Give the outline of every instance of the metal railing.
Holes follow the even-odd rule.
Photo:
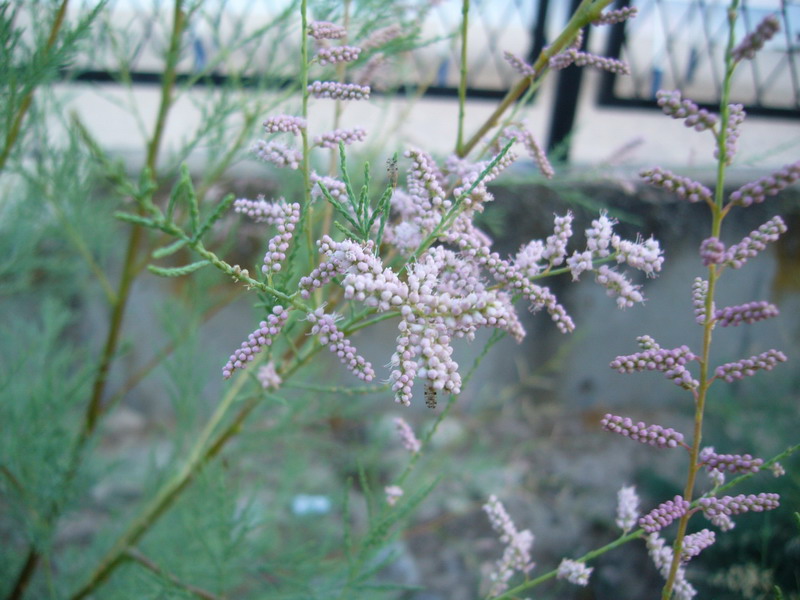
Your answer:
[[[727,0],[634,0],[631,4],[640,10],[635,19],[613,27],[604,54],[626,60],[631,67],[631,76],[621,77],[606,73],[601,84],[599,102],[604,105],[646,107],[655,106],[655,92],[660,89],[680,89],[699,104],[716,105],[721,94],[722,58],[727,39]],[[744,0],[740,7],[740,18],[737,25],[739,38],[751,32],[767,14],[776,14],[781,22],[781,30],[756,56],[738,69],[731,90],[732,101],[743,104],[749,114],[784,117],[800,117],[800,0]]]
[[[726,41],[728,0],[617,0],[615,7],[632,4],[640,9],[637,17],[624,23],[594,30],[584,43],[594,52],[626,60],[631,68],[631,76],[602,75],[597,101],[604,106],[656,108],[655,91],[678,88],[701,105],[715,106],[720,96],[721,57]],[[290,84],[295,70],[299,22],[289,0],[270,2],[241,0],[230,3],[208,0],[193,18],[180,65],[180,80],[196,85],[224,86],[234,81],[237,86],[273,89]],[[502,57],[505,50],[532,61],[561,28],[578,0],[552,2],[548,0],[471,0],[468,96],[472,98],[499,98],[520,78]],[[744,104],[748,114],[787,117],[800,117],[800,0],[742,0],[739,36],[752,31],[764,15],[775,12],[781,21],[782,31],[753,59],[739,69],[733,85],[732,100]],[[98,34],[94,48],[70,67],[70,78],[87,81],[126,81],[136,84],[157,84],[160,80],[160,58],[166,45],[170,17],[167,4],[154,0],[121,0],[110,4],[104,18],[107,26],[125,30],[124,37]],[[456,97],[460,59],[457,32],[461,10],[459,2],[443,2],[425,7],[417,22],[423,38],[431,41],[415,52],[403,54],[403,68],[389,76],[388,85],[417,87],[429,95]],[[548,147],[565,149],[577,108],[577,99],[582,83],[581,69],[571,67],[559,72]],[[279,29],[276,17],[285,11],[286,17]]]

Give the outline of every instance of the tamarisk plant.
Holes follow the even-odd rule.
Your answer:
[[[621,373],[657,371],[689,394],[694,404],[694,429],[689,437],[670,427],[634,421],[630,418],[606,413],[601,422],[603,429],[656,448],[685,450],[689,456],[684,490],[640,517],[639,500],[633,486],[620,489],[616,524],[623,530],[623,537],[576,560],[564,558],[558,568],[509,590],[507,582],[516,570],[528,577],[532,567],[529,556],[534,537],[528,531],[518,532],[500,503],[494,496],[484,508],[506,549],[493,574],[488,598],[511,598],[553,577],[586,586],[592,570],[586,562],[629,541],[644,537],[649,555],[665,580],[661,599],[688,600],[697,594],[684,572],[688,563],[716,541],[716,533],[707,527],[688,535],[687,530],[690,519],[699,514],[724,533],[735,526],[733,517],[749,512],[763,512],[779,507],[780,496],[772,492],[730,496],[723,492],[756,473],[767,470],[777,476],[785,474],[779,460],[796,451],[796,446],[767,461],[747,454],[718,454],[713,447],[703,447],[704,416],[711,386],[721,381],[730,383],[771,370],[788,359],[784,353],[776,349],[714,367],[711,358],[712,334],[716,327],[735,327],[779,316],[776,305],[762,300],[718,308],[715,292],[722,275],[740,268],[788,230],[782,218],[776,215],[743,239],[727,246],[722,240],[722,223],[735,210],[763,202],[800,178],[800,162],[789,164],[776,172],[744,185],[725,197],[725,175],[734,158],[739,131],[745,117],[743,106],[729,102],[732,76],[742,61],[749,59],[779,30],[779,21],[771,14],[737,45],[734,34],[739,2],[732,0],[728,12],[729,31],[719,115],[700,108],[677,90],[657,92],[657,101],[665,114],[700,132],[709,132],[715,139],[717,166],[715,189],[655,166],[640,173],[647,183],[675,193],[687,201],[707,204],[711,215],[711,231],[698,250],[707,275],[695,278],[690,289],[696,321],[702,328],[702,344],[695,352],[687,345],[663,349],[649,334],[638,337],[639,352],[614,358],[609,367]],[[705,491],[697,493],[699,472],[707,473],[711,484]],[[671,545],[660,534],[675,521],[678,526]],[[740,476],[726,485],[726,474]]]
[[[456,397],[465,381],[453,356],[453,338],[472,339],[479,328],[490,328],[522,340],[524,334],[514,303],[523,299],[531,310],[545,309],[561,332],[571,332],[576,325],[543,282],[547,278],[570,274],[574,280],[591,272],[623,309],[645,299],[639,287],[612,265],[626,265],[653,277],[664,261],[657,240],[625,240],[613,233],[614,220],[602,213],[586,232],[586,248],[568,253],[573,221],[571,213],[555,216],[553,236],[527,243],[514,257],[504,258],[492,249],[492,240],[472,222],[493,197],[487,185],[518,158],[512,149],[517,136],[545,172],[546,158],[530,133],[509,117],[502,123],[494,122],[524,90],[533,90],[550,67],[550,59],[573,43],[583,27],[600,17],[609,0],[584,2],[560,35],[501,104],[495,116],[441,166],[424,149],[412,148],[403,155],[409,160],[405,189],[398,185],[396,159],[390,160],[387,188],[374,203],[370,198],[368,166],[360,193],[356,193],[348,171],[344,145],[364,138],[361,129],[324,133],[315,138],[316,147],[340,146],[340,178],[314,172],[307,116],[312,98],[347,103],[367,100],[371,90],[366,83],[309,79],[316,65],[357,61],[362,54],[351,42],[339,53],[329,40],[345,40],[340,26],[308,21],[305,1],[300,6],[302,28],[300,78],[302,98],[300,115],[270,115],[263,123],[267,135],[295,138],[298,148],[273,138],[255,143],[255,155],[276,167],[300,172],[303,182],[303,202],[226,197],[213,208],[202,210],[186,168],[164,208],[140,196],[137,213],[117,212],[118,218],[135,226],[160,231],[176,240],[152,253],[158,261],[185,247],[194,252],[200,260],[178,267],[149,266],[151,273],[167,277],[184,276],[211,265],[258,294],[267,314],[225,364],[221,375],[234,381],[180,470],[116,541],[73,597],[85,598],[119,566],[126,552],[173,502],[201,466],[218,453],[256,406],[259,398],[251,395],[231,418],[228,414],[249,379],[247,369],[271,358],[258,372],[258,381],[270,390],[286,382],[322,348],[327,347],[360,379],[370,382],[377,373],[348,338],[352,333],[388,319],[397,319],[398,337],[387,376],[396,401],[408,406],[417,380],[425,390],[428,405],[433,407],[440,392]],[[260,274],[224,260],[206,246],[203,238],[231,205],[238,211],[277,230],[269,239]],[[497,134],[484,151],[494,150],[490,161],[465,158],[487,130],[497,127]],[[338,240],[329,229],[328,213],[316,200],[322,197],[338,213]],[[463,129],[466,71],[462,72],[459,129]],[[347,319],[334,311],[350,303]],[[322,43],[312,56],[309,39]],[[399,498],[400,481],[388,498]],[[375,545],[370,536],[363,548]]]
[[[178,0],[175,7],[160,109],[139,181],[135,184],[120,172],[79,124],[75,128],[111,180],[133,202],[115,217],[133,227],[109,335],[67,478],[72,478],[101,419],[119,398],[105,399],[106,377],[117,351],[126,300],[147,248],[149,273],[164,277],[184,277],[212,267],[258,298],[261,317],[227,360],[220,356],[219,373],[225,384],[223,396],[181,462],[95,560],[77,586],[64,593],[74,600],[94,596],[124,562],[131,560],[196,597],[214,597],[169,575],[135,548],[237,434],[258,405],[278,390],[309,385],[296,381],[317,353],[328,348],[361,383],[343,393],[388,391],[402,407],[411,404],[421,387],[430,408],[445,394],[449,399],[426,434],[418,440],[408,426],[398,423],[402,444],[411,454],[407,468],[384,489],[380,505],[369,497],[371,527],[362,540],[345,539],[346,571],[329,597],[351,598],[379,568],[370,557],[429,492],[405,493],[407,478],[474,370],[465,371],[454,359],[454,339],[472,340],[481,327],[493,331],[487,348],[506,333],[520,341],[525,334],[517,310],[545,311],[558,329],[567,334],[577,326],[546,284],[551,278],[593,276],[624,309],[644,300],[643,290],[621,269],[626,266],[652,277],[662,271],[663,255],[655,239],[625,240],[614,232],[615,220],[602,212],[585,231],[584,245],[571,248],[573,216],[568,212],[555,216],[552,235],[525,243],[514,256],[502,257],[474,219],[494,199],[488,185],[519,158],[515,151],[521,145],[548,178],[554,173],[540,145],[516,116],[549,71],[573,64],[625,72],[624,64],[579,52],[581,30],[590,24],[604,25],[635,15],[634,10],[605,11],[612,0],[584,0],[559,36],[531,65],[511,56],[508,60],[522,76],[490,118],[468,139],[464,137],[468,0],[463,2],[461,36],[462,63],[455,153],[441,161],[420,147],[389,159],[386,180],[373,194],[373,172],[367,163],[360,187],[354,180],[351,147],[369,136],[364,128],[341,129],[339,119],[348,105],[370,100],[372,78],[383,60],[382,49],[404,34],[395,25],[374,30],[363,40],[351,39],[347,1],[342,24],[310,19],[306,0],[299,2],[301,28],[298,77],[299,109],[260,115],[267,138],[254,143],[252,153],[272,167],[285,170],[280,180],[297,179],[302,192],[295,197],[239,198],[229,194],[214,204],[203,200],[213,177],[196,186],[185,165],[164,202],[154,194],[163,182],[158,159],[168,110],[172,107],[181,38],[193,13]],[[682,520],[700,505],[687,493],[660,507],[631,532],[631,510],[620,517],[625,533],[618,541],[576,560],[566,559],[550,573],[510,590],[507,585],[515,570],[527,575],[535,568],[529,555],[534,535],[516,529],[495,498],[486,506],[493,525],[510,548],[501,560],[491,593],[506,598],[553,576],[586,586],[592,558],[673,519]],[[236,265],[212,244],[215,225],[232,210],[264,227],[263,259],[256,265]],[[390,365],[383,371],[355,348],[354,334],[391,319],[397,326],[394,352],[374,363]],[[743,506],[770,508],[775,497],[711,501],[702,509],[719,524]],[[695,381],[684,366],[698,357],[681,349],[664,353],[681,368],[667,376],[687,388],[702,389],[704,376]],[[706,310],[703,321],[749,322],[775,311],[757,304],[716,317]],[[34,544],[8,597],[21,598],[42,556]],[[702,457],[719,472],[733,464],[762,468],[774,463],[707,453]],[[311,106],[317,111],[333,106],[334,129],[311,136],[309,130]],[[636,433],[662,446],[684,445],[678,432],[645,427]],[[710,541],[708,535],[676,541],[674,556],[693,556]],[[775,353],[750,364],[726,369],[723,379],[778,361]],[[732,139],[726,128],[735,119],[723,110],[719,136],[724,141]],[[765,193],[765,184],[741,191],[749,199]],[[320,151],[330,152],[332,168],[320,169]],[[60,507],[56,505],[44,516],[49,526],[58,519]],[[744,262],[753,248],[741,247],[731,260]],[[218,175],[234,157],[227,153],[212,172]],[[625,430],[628,421],[609,417],[609,424]],[[713,295],[713,277],[704,291],[706,304]],[[147,229],[159,247],[145,247]],[[362,489],[368,490],[367,477],[361,471]],[[382,378],[387,385],[363,385]]]
[[[214,96],[200,128],[179,148],[166,148],[165,133],[176,101],[196,83],[222,65],[231,51],[246,50],[245,72],[253,72],[253,57],[265,55],[248,47],[290,21],[288,11],[252,33],[244,33],[185,78],[180,68],[196,24],[220,22],[203,4],[175,0],[168,18],[153,19],[163,50],[164,65],[156,112],[149,127],[135,105],[131,105],[145,142],[144,166],[131,177],[99,144],[77,115],[62,124],[84,152],[69,155],[92,163],[118,202],[102,204],[128,225],[127,242],[120,245],[120,269],[107,274],[86,243],[66,223],[59,234],[69,240],[101,286],[107,300],[108,322],[89,383],[90,391],[65,445],[57,454],[56,493],[31,494],[18,453],[0,470],[4,487],[36,528],[26,528],[17,548],[20,560],[8,567],[8,598],[20,598],[45,585],[45,571],[56,552],[50,545],[65,516],[84,504],[87,466],[98,453],[92,451],[109,414],[193,332],[194,324],[154,352],[154,358],[112,389],[126,333],[131,293],[142,274],[176,277],[194,274],[192,281],[207,285],[200,271],[214,266],[257,294],[265,313],[244,344],[231,352],[229,384],[205,426],[196,432],[178,465],[166,467],[157,490],[143,500],[135,515],[118,521],[125,524],[113,542],[100,535],[92,552],[78,556],[55,584],[61,594],[80,599],[96,593],[122,565],[130,562],[189,591],[190,587],[171,576],[136,548],[169,515],[170,510],[232,440],[269,390],[299,384],[291,379],[321,348],[330,347],[361,378],[390,377],[397,400],[410,402],[412,382],[421,378],[431,405],[440,393],[457,390],[468,379],[452,359],[451,335],[469,337],[480,327],[516,331],[511,300],[527,296],[556,316],[560,328],[571,329],[571,321],[541,280],[570,273],[564,247],[572,218],[564,214],[543,258],[534,244],[521,260],[492,256],[490,241],[467,223],[489,198],[484,186],[511,161],[509,139],[477,151],[487,132],[507,132],[523,92],[536,88],[550,69],[549,59],[573,42],[578,31],[601,13],[611,0],[587,0],[500,105],[490,121],[457,147],[459,163],[453,170],[443,169],[422,149],[414,155],[422,178],[441,170],[442,181],[409,182],[382,202],[346,189],[346,177],[335,157],[339,144],[358,144],[365,137],[359,128],[343,131],[338,118],[350,103],[366,101],[373,79],[394,53],[415,47],[406,12],[386,27],[389,3],[375,2],[368,20],[373,27],[351,27],[351,17],[369,3],[345,4],[342,13],[330,12],[330,5],[314,8],[324,18],[341,20],[341,24],[313,25],[305,2],[299,2],[302,30],[297,81],[277,98],[257,95],[247,107],[233,84]],[[299,91],[301,108],[290,115],[306,121],[276,118],[264,125],[268,139],[255,144],[255,155],[298,178],[302,193],[283,202],[278,199],[235,203],[236,198],[207,199],[251,135],[255,120],[279,114],[278,103]],[[226,262],[213,241],[214,224],[232,207],[276,229],[265,237],[265,259],[254,268]],[[398,363],[386,373],[358,359],[351,338],[356,331],[388,318],[411,325],[407,342],[398,334]],[[350,300],[340,259],[358,258],[361,250],[368,258],[346,268],[381,263],[383,271],[365,273],[377,281],[392,272],[399,280],[400,305],[385,309],[379,300],[357,288]],[[22,143],[45,114],[28,110],[29,99],[10,110],[13,125],[5,171],[25,172],[28,152]],[[476,283],[461,282],[456,274],[470,264],[444,236],[454,224],[470,235],[469,249],[503,280],[482,271]],[[119,61],[119,83],[131,86],[133,44],[113,29],[113,19],[98,20],[109,28],[111,52]],[[40,38],[50,65],[67,55],[56,51],[67,3],[53,12],[52,30]],[[219,151],[208,154],[199,183],[191,180],[187,169],[179,167],[192,149],[208,144]],[[310,106],[334,108],[332,131],[308,135],[306,119]],[[303,295],[298,281],[325,264],[334,278]],[[455,319],[448,313],[469,302],[473,293],[494,305],[476,307]],[[458,127],[463,133],[467,66],[463,63]],[[407,494],[389,521],[395,523],[414,506],[414,494]],[[616,250],[593,257],[593,268],[609,267],[618,257]],[[320,169],[312,148],[331,152],[328,170]],[[412,193],[412,188],[435,183],[445,194]],[[202,313],[203,320],[236,297],[233,293]],[[18,31],[13,12],[3,11],[3,26]],[[415,214],[411,230],[398,227],[403,212]],[[413,206],[419,201],[437,203],[431,215],[423,214],[428,205]],[[323,187],[346,208],[343,212],[324,195]],[[74,587],[68,580],[85,569],[87,574]],[[56,181],[46,197],[60,202]],[[429,294],[429,286],[442,272],[443,283]],[[51,181],[45,172],[36,172],[36,184]],[[407,234],[421,237],[416,246],[406,244]],[[374,549],[384,537],[375,534],[368,546]],[[449,296],[454,306],[431,304]],[[88,18],[80,32],[95,33]],[[350,234],[333,225],[334,213]],[[99,2],[95,14],[103,15],[108,5]],[[462,49],[466,53],[466,26],[462,27]],[[519,274],[524,262],[532,275]],[[200,393],[183,393],[182,402]],[[329,236],[331,256],[322,242]],[[263,385],[253,394],[251,381]],[[401,191],[413,201],[400,201]]]
[[[422,378],[425,388],[456,394],[461,391],[461,380],[450,340],[461,337],[472,339],[479,327],[497,328],[519,340],[525,335],[512,302],[523,297],[531,310],[546,309],[558,328],[566,334],[576,326],[550,290],[538,283],[549,277],[571,272],[573,280],[591,272],[623,308],[644,300],[639,287],[607,263],[626,264],[651,276],[659,272],[664,259],[657,240],[627,241],[613,233],[614,221],[603,213],[586,232],[586,249],[568,254],[567,245],[573,233],[571,213],[555,217],[553,236],[525,244],[516,256],[506,260],[493,251],[490,237],[474,225],[473,219],[493,197],[487,185],[518,158],[511,149],[520,126],[503,130],[504,145],[491,160],[473,162],[454,154],[442,169],[428,152],[414,147],[404,154],[410,161],[404,190],[392,176],[384,194],[371,206],[369,165],[365,167],[364,185],[356,195],[347,167],[345,144],[363,138],[363,129],[337,130],[317,137],[319,147],[339,143],[341,180],[311,172],[307,111],[311,97],[361,102],[369,97],[369,87],[334,81],[315,81],[305,86],[302,115],[273,115],[263,122],[266,133],[301,137],[300,150],[278,141],[260,141],[253,147],[257,155],[275,166],[302,171],[307,184],[304,206],[278,201],[236,199],[236,210],[277,228],[278,234],[270,239],[259,279],[251,277],[248,270],[227,263],[203,247],[201,239],[231,200],[224,201],[201,222],[187,175],[175,192],[185,188],[190,220],[188,229],[174,222],[174,193],[165,213],[153,205],[144,206],[145,216],[120,213],[119,218],[146,227],[155,228],[180,239],[155,255],[160,258],[181,244],[190,246],[203,260],[179,268],[150,267],[159,275],[179,276],[211,264],[271,299],[273,314],[253,332],[222,370],[226,379],[255,359],[294,318],[315,322],[314,331],[325,331],[323,346],[333,338],[341,341],[329,345],[349,368],[368,381],[373,372],[337,328],[335,316],[321,312],[320,296],[331,309],[339,299],[364,304],[357,316],[343,324],[351,332],[392,317],[399,319],[397,345],[389,378],[397,402],[409,405],[414,381]],[[337,241],[324,229],[315,245],[323,259],[297,280],[298,265],[281,266],[291,243],[315,237],[313,182],[344,222],[333,221],[345,238]],[[355,46],[321,46],[310,59],[306,36],[302,45],[304,83],[313,65],[356,61],[361,51]],[[307,25],[303,8],[303,28],[312,39],[341,39],[342,32],[329,24],[313,22]],[[282,270],[288,274],[280,283],[272,283],[272,273]],[[299,338],[293,345],[300,349],[306,342]],[[531,135],[523,130],[523,136],[530,146]]]

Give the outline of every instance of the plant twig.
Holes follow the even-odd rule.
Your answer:
[[[76,476],[86,444],[93,433],[103,412],[102,403],[110,367],[116,355],[124,315],[131,288],[136,275],[136,258],[145,233],[142,227],[134,227],[129,238],[121,277],[109,323],[109,328],[92,389],[92,394],[88,402],[81,430],[73,447],[63,479],[63,488],[69,486]],[[151,176],[155,177],[155,167],[166,119],[171,103],[171,95],[175,80],[180,48],[180,40],[185,24],[181,0],[175,0],[173,28],[162,87],[161,103],[153,136],[148,146],[147,163]],[[27,558],[10,595],[9,600],[21,599],[25,589],[38,566],[40,554],[35,545],[31,545]],[[54,523],[60,515],[62,504],[57,500],[52,502],[44,518],[48,524]],[[54,25],[50,39],[54,43],[58,30]],[[68,0],[64,0],[61,10],[65,11]]]
[[[496,126],[504,113],[530,86],[548,70],[548,63],[550,58],[559,52],[571,42],[582,28],[598,17],[604,8],[614,0],[583,0],[561,33],[553,43],[542,51],[533,66],[534,74],[524,78],[512,87],[494,111],[466,143],[461,146],[457,153],[459,157],[466,157],[491,129]]]
[[[139,541],[142,536],[174,502],[179,495],[191,482],[201,467],[217,455],[224,446],[238,431],[246,418],[258,403],[256,398],[248,399],[229,424],[212,439],[215,431],[234,403],[240,390],[248,379],[246,373],[242,372],[227,392],[199,437],[182,469],[162,487],[152,500],[100,560],[97,566],[84,583],[74,594],[70,596],[70,600],[79,600],[93,593],[96,588],[105,581],[124,559],[127,551]]]
[[[130,548],[125,552],[125,556],[178,587],[203,600],[224,600],[224,597],[217,596],[196,586],[182,582],[179,578],[172,574],[165,571],[161,568],[153,561],[137,549]]]
[[[458,122],[456,148],[455,149],[456,154],[460,154],[463,143],[465,112],[467,81],[468,70],[467,61],[468,19],[470,4],[469,0],[462,0],[461,41],[461,56],[460,75],[458,95],[459,106],[458,113]]]
[[[0,158],[0,171],[3,170],[13,147],[18,140],[23,121],[32,103],[35,90],[35,87],[26,94],[21,103],[6,137],[5,143]],[[59,32],[62,28],[69,2],[69,0],[62,0],[57,12],[46,43],[43,54],[43,60],[46,60],[56,41]]]
[[[709,388],[713,381],[708,375],[711,356],[712,331],[715,323],[714,315],[715,307],[714,300],[716,285],[720,275],[719,265],[711,264],[708,267],[708,286],[705,298],[703,344],[700,366],[699,385],[696,396],[693,438],[683,499],[692,501],[697,473],[700,469],[699,456],[703,430],[704,411]],[[729,27],[726,54],[726,68],[720,103],[720,120],[717,141],[718,156],[715,201],[711,206],[712,218],[711,236],[719,239],[723,217],[723,201],[726,166],[727,162],[726,147],[729,113],[728,106],[735,63],[732,58],[732,52],[735,42],[735,25],[739,0],[732,0],[728,12]],[[691,513],[687,512],[681,516],[673,546],[673,557],[666,583],[662,591],[662,600],[670,600],[680,565],[682,547]]]

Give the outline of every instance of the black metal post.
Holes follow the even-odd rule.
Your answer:
[[[546,24],[550,0],[538,0],[537,13],[533,26],[532,35],[532,46],[527,59],[530,64],[534,63],[547,43],[546,34]]]
[[[553,108],[547,147],[550,152],[557,150],[553,158],[567,162],[569,158],[569,142],[568,138],[574,125],[581,85],[582,75],[582,69],[572,65],[559,72],[555,101]],[[588,42],[590,27],[584,31],[584,37],[581,49],[585,50]],[[574,13],[582,0],[571,0],[570,15]]]
[[[609,34],[605,56],[618,59],[621,58],[622,49],[625,42],[626,30],[626,20],[611,26],[611,30]],[[600,86],[598,97],[598,103],[603,105],[612,103],[615,96],[614,89],[617,75],[608,71],[602,71]],[[615,0],[614,8],[619,9],[630,5],[630,0]]]

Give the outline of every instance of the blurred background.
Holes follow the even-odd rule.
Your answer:
[[[727,37],[727,3],[720,0],[651,0],[624,4],[638,7],[638,18],[618,25],[591,29],[586,42],[588,49],[600,55],[627,60],[632,70],[629,77],[576,68],[549,79],[525,115],[534,132],[552,150],[557,148],[575,164],[585,165],[609,161],[637,166],[652,163],[706,168],[714,162],[705,139],[664,120],[655,103],[655,91],[678,89],[702,106],[714,107],[720,94],[721,59]],[[124,52],[127,74],[136,94],[133,100],[141,114],[155,113],[166,23],[169,19],[169,4],[137,0],[112,2],[103,18],[125,30],[127,47],[121,49],[104,40],[75,63],[63,92],[74,97],[74,109],[93,118],[86,121],[105,146],[121,152],[136,152],[135,120],[118,106],[119,55]],[[731,100],[744,104],[750,117],[737,166],[774,167],[795,160],[800,106],[800,68],[797,57],[800,34],[800,3],[790,0],[752,0],[742,3],[737,33],[741,36],[756,26],[766,14],[778,13],[783,28],[754,59],[737,71]],[[278,18],[291,4],[285,1],[258,2],[236,1],[207,4],[207,12],[193,23],[181,62],[181,74],[200,88],[224,86],[232,76],[261,93],[282,89],[294,74],[292,57],[299,51],[297,40],[279,30],[267,30],[256,42],[231,51],[231,42],[245,39]],[[457,1],[432,2],[419,23],[425,46],[407,54],[393,71],[380,73],[384,89],[405,91],[396,100],[376,103],[350,120],[390,123],[407,104],[407,94],[420,94],[416,108],[404,117],[402,132],[390,138],[396,143],[410,142],[443,152],[450,152],[457,125],[452,113],[459,75],[459,48],[454,37],[462,9]],[[472,2],[469,32],[468,120],[480,124],[518,78],[503,56],[505,50],[531,62],[560,31],[577,1],[480,0]],[[173,142],[203,116],[188,94],[178,120],[169,124]]]
[[[365,597],[454,600],[478,597],[503,549],[480,508],[493,493],[504,502],[518,528],[534,532],[534,575],[613,539],[617,489],[636,484],[646,510],[680,491],[685,457],[641,446],[600,431],[599,421],[607,411],[689,432],[693,411],[686,393],[654,374],[620,375],[606,367],[615,356],[636,351],[635,337],[650,334],[665,347],[701,343],[689,293],[692,279],[704,272],[696,251],[710,228],[706,210],[639,183],[639,168],[661,165],[711,186],[716,176],[712,138],[663,115],[654,102],[657,89],[676,89],[712,111],[720,97],[721,62],[727,34],[727,1],[641,0],[614,4],[637,6],[639,16],[623,24],[593,28],[583,43],[596,54],[627,60],[630,77],[571,67],[552,75],[520,114],[556,162],[556,179],[545,180],[530,161],[521,161],[493,185],[496,200],[480,218],[502,256],[552,232],[553,213],[574,212],[576,240],[602,209],[619,220],[622,237],[655,236],[666,252],[664,273],[643,283],[646,304],[622,311],[590,280],[551,286],[579,326],[575,334],[564,338],[546,317],[525,313],[526,342],[499,341],[480,365],[432,439],[432,450],[414,471],[418,489],[439,482],[384,553],[378,581],[402,588]],[[97,355],[107,334],[108,307],[91,266],[73,266],[86,251],[116,282],[121,269],[125,228],[112,224],[114,182],[95,174],[71,145],[74,123],[128,174],[155,162],[163,201],[185,161],[205,198],[293,195],[299,183],[253,159],[248,150],[269,114],[297,111],[298,3],[233,0],[195,3],[177,60],[175,97],[156,154],[151,153],[152,125],[159,115],[173,4],[148,0],[115,0],[103,6],[81,50],[62,64],[45,92],[37,128],[19,146],[20,173],[50,165],[65,179],[79,173],[85,185],[73,188],[54,176],[43,188],[30,187],[45,207],[2,199],[6,226],[16,214],[27,219],[5,255],[13,258],[0,271],[0,309],[10,322],[2,335],[6,358],[71,350],[73,357]],[[274,597],[328,597],[321,565],[341,558],[342,496],[349,497],[353,531],[365,529],[367,491],[352,483],[364,472],[379,496],[408,458],[394,435],[392,419],[402,415],[422,436],[436,416],[420,402],[403,410],[386,393],[353,395],[348,375],[334,358],[319,356],[302,380],[326,385],[282,389],[276,411],[264,409],[250,421],[237,442],[141,545],[170,572],[217,591],[218,597],[262,597],[265,589],[284,590]],[[101,425],[94,459],[52,539],[53,569],[75,579],[99,552],[104,531],[115,529],[176,464],[227,386],[218,375],[222,364],[260,318],[252,297],[205,270],[189,283],[143,275],[133,286],[106,397],[119,403]],[[800,192],[795,188],[730,218],[724,241],[733,244],[775,214],[783,215],[790,232],[740,271],[727,273],[718,292],[726,305],[767,299],[781,308],[780,318],[715,333],[715,359],[722,363],[777,347],[791,357],[788,364],[731,386],[716,386],[707,419],[707,443],[719,451],[768,457],[797,442],[800,388]],[[444,157],[453,151],[456,135],[459,1],[375,3],[353,1],[351,37],[358,42],[376,28],[398,23],[416,33],[386,46],[391,62],[374,76],[372,99],[337,114],[321,100],[312,107],[310,130],[363,126],[370,134],[348,159],[380,165],[410,144]],[[797,160],[800,143],[800,0],[742,1],[739,37],[752,30],[766,14],[777,14],[782,31],[736,73],[731,96],[748,112],[728,181],[731,189]],[[740,492],[779,491],[784,499],[780,511],[744,517],[688,570],[703,599],[771,599],[778,584],[786,598],[800,599],[800,533],[791,515],[800,508],[800,465],[794,457],[779,481],[763,476]],[[502,57],[507,50],[531,62],[564,26],[573,0],[471,0],[466,128],[470,136],[519,78]],[[554,582],[534,597],[620,600],[653,597],[662,580],[638,543],[601,557],[587,589]],[[217,243],[231,264],[256,265],[263,255],[264,231],[233,216],[222,221]],[[96,597],[185,597],[175,582],[131,565]],[[352,338],[384,379],[396,332],[391,322]],[[25,552],[10,501],[3,501],[0,518],[11,573]],[[51,2],[18,12],[16,23],[30,36],[42,31]],[[27,397],[35,361],[26,358],[5,394]],[[467,371],[487,338],[456,346],[456,359]],[[311,3],[315,19],[340,19],[343,2]],[[81,404],[83,380],[70,389],[76,403],[36,414],[43,421]],[[214,572],[245,571],[259,583],[239,587]],[[46,318],[49,299],[71,311],[65,325]],[[95,4],[70,3],[68,22],[78,22]],[[36,448],[43,431],[30,427],[21,438]],[[27,417],[5,407],[10,432]],[[20,179],[7,177],[1,190],[6,199]]]

